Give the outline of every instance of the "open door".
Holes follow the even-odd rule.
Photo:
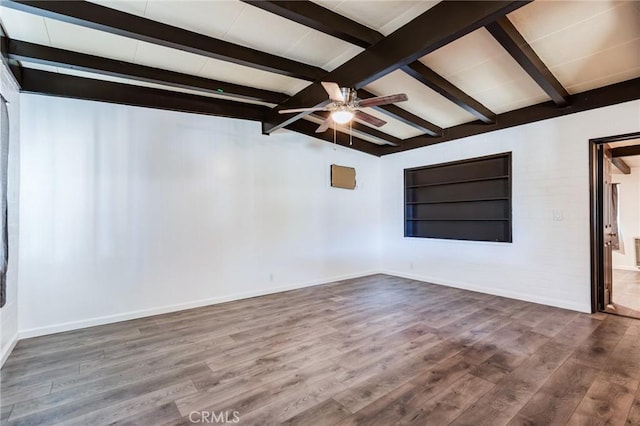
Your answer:
[[[614,250],[618,250],[624,242],[619,236],[618,223],[619,195],[619,184],[613,184],[613,171],[616,167],[616,179],[620,179],[620,174],[633,175],[633,162],[631,167],[624,161],[632,161],[631,155],[640,155],[640,132],[626,134],[594,139],[590,140],[590,161],[591,241],[592,303],[592,312],[601,311],[640,318],[640,310],[635,310],[628,300],[636,300],[631,292],[636,292],[636,286],[629,292],[629,284],[640,284],[640,273],[636,272],[632,279],[620,280],[620,267],[614,271]],[[640,259],[640,250],[633,254]],[[618,264],[622,259],[616,254]],[[628,221],[628,209],[626,217]],[[640,266],[640,260],[636,263]]]
[[[611,151],[605,144],[600,147],[603,151],[602,155],[603,179],[602,186],[603,202],[603,261],[603,268],[604,305],[606,310],[613,309],[612,303],[613,295],[613,266],[612,255],[613,249],[612,244],[612,240],[615,235],[613,228],[614,219],[613,214],[614,209],[613,207],[612,184],[611,167],[612,169]]]

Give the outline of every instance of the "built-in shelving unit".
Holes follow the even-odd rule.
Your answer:
[[[405,237],[415,237],[468,240],[507,242],[512,242],[511,205],[511,152],[495,155],[409,169],[405,169]]]

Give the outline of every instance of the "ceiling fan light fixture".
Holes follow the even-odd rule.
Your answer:
[[[347,123],[353,119],[354,115],[355,114],[351,111],[346,109],[342,109],[331,112],[331,116],[333,121],[339,124],[343,124]]]

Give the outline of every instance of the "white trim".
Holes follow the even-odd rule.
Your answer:
[[[19,331],[19,339],[23,339],[106,324],[140,318],[210,305],[249,298],[282,292],[356,278],[377,274],[377,271],[363,271],[363,272],[310,281],[303,284],[289,285],[267,289],[211,298],[141,310],[127,312],[113,315],[91,318],[83,320],[63,323],[42,327],[33,328]]]
[[[614,270],[617,269],[622,270],[639,272],[640,271],[640,267],[629,266],[625,265],[621,265],[615,266],[614,264],[613,268]]]
[[[542,297],[535,295],[528,294],[515,291],[511,291],[499,288],[480,286],[468,283],[444,281],[440,279],[401,272],[397,271],[385,270],[380,273],[411,279],[428,283],[467,290],[504,297],[566,309],[586,313],[591,313],[591,309],[590,305],[586,305],[563,300]]]
[[[552,306],[581,312],[590,313],[590,306],[573,302],[549,298],[496,288],[485,287],[467,283],[445,281],[440,279],[390,270],[367,271],[311,281],[300,285],[289,285],[262,290],[247,292],[177,304],[107,316],[91,318],[85,320],[56,324],[51,326],[20,330],[17,337],[21,339],[68,331],[167,313],[232,301],[255,297],[330,283],[338,281],[378,274],[383,274],[472,291]],[[17,340],[14,336],[12,349]]]
[[[18,333],[16,333],[12,338],[10,343],[7,347],[5,351],[0,355],[0,368],[2,367],[9,356],[15,347],[18,342]]]

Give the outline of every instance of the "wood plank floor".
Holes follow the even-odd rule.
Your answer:
[[[301,425],[398,424],[439,425],[538,425],[640,425],[640,320],[602,314],[591,315],[382,275],[377,275],[343,282],[20,341],[1,371],[0,423],[12,425],[61,424],[95,425],[112,424],[169,425],[239,420],[239,425],[297,424]]]
[[[613,285],[612,292],[613,312],[634,318],[640,318],[640,271],[633,271],[613,269]]]

